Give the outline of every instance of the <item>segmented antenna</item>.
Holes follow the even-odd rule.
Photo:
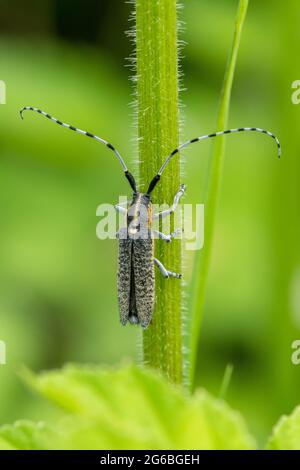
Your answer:
[[[40,109],[34,107],[26,106],[20,110],[20,115],[23,120],[23,112],[28,110],[36,112],[42,115],[58,124],[62,126],[78,133],[94,139],[101,143],[105,145],[111,150],[112,150],[118,159],[124,171],[125,175],[131,186],[134,191],[136,191],[136,184],[133,175],[129,172],[125,163],[122,157],[116,148],[112,144],[101,138],[89,132],[85,131],[63,122],[45,112]]]
[[[201,136],[190,140],[180,145],[170,153],[164,162],[157,174],[152,180],[149,186],[147,193],[150,194],[153,190],[160,178],[162,174],[172,157],[179,152],[179,151],[193,143],[199,142],[199,141],[227,134],[248,131],[252,131],[259,132],[265,134],[274,139],[277,145],[279,159],[281,155],[281,145],[279,139],[272,133],[266,130],[260,128],[254,127],[244,127],[242,128],[230,129],[223,131],[216,132],[211,134]]]

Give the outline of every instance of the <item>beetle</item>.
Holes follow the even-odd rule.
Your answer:
[[[138,190],[134,176],[129,171],[122,157],[116,148],[107,141],[89,132],[80,129],[59,120],[38,108],[27,106],[20,109],[20,114],[23,120],[23,113],[27,110],[36,112],[64,127],[92,138],[105,145],[116,155],[133,192],[132,200],[127,209],[118,204],[114,208],[126,217],[126,227],[121,228],[117,234],[119,243],[118,266],[118,296],[120,320],[124,326],[128,322],[132,324],[140,324],[143,329],[147,328],[152,319],[155,301],[155,287],[154,266],[157,266],[164,278],[173,278],[180,279],[181,275],[167,269],[159,260],[154,257],[154,235],[168,243],[179,233],[166,234],[152,230],[152,222],[156,219],[161,219],[168,216],[176,210],[179,202],[186,190],[186,186],[182,184],[174,197],[172,206],[168,209],[156,214],[152,213],[151,193],[158,183],[164,171],[171,159],[183,149],[193,143],[223,135],[240,132],[253,131],[265,134],[274,139],[277,145],[279,158],[281,154],[281,146],[277,137],[272,133],[261,128],[253,127],[246,127],[224,130],[194,138],[185,142],[177,147],[167,156],[158,172],[150,182],[147,191],[143,193]]]

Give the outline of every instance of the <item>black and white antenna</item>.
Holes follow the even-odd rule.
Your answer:
[[[24,106],[20,111],[20,115],[23,120],[23,113],[28,110],[36,112],[42,115],[56,123],[61,126],[69,129],[78,133],[94,139],[101,143],[105,145],[111,150],[112,150],[118,159],[121,165],[126,177],[130,184],[131,188],[135,191],[137,190],[135,180],[133,176],[129,171],[122,157],[116,148],[112,144],[100,137],[89,132],[85,131],[63,122],[38,108],[28,106]]]
[[[206,139],[228,134],[233,133],[249,131],[253,131],[265,134],[274,139],[277,145],[279,159],[281,155],[281,145],[279,140],[274,134],[269,131],[265,130],[261,128],[253,127],[243,127],[241,128],[230,129],[223,131],[221,131],[197,137],[193,139],[187,141],[180,145],[169,154],[161,167],[150,183],[147,193],[150,194],[158,182],[163,172],[170,161],[174,155],[176,155],[179,151],[193,143],[195,143]]]

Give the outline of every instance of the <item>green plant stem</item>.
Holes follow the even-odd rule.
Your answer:
[[[212,248],[216,214],[221,182],[222,171],[225,151],[225,137],[219,137],[215,143],[211,162],[209,180],[205,202],[205,238],[204,247],[201,252],[197,252],[195,257],[194,264],[191,291],[191,298],[192,300],[190,308],[192,313],[191,325],[190,374],[190,385],[193,390],[195,379],[195,373],[202,314],[204,306],[206,285],[208,274]],[[217,122],[217,130],[224,130],[227,126],[231,93],[238,52],[244,22],[246,15],[248,4],[248,0],[240,0],[237,13],[233,41],[227,64],[220,100]]]
[[[178,145],[179,134],[177,25],[177,9],[176,0],[136,0],[136,46],[138,133],[139,143],[138,154],[141,188],[145,190],[147,185],[158,170],[167,154]],[[164,280],[159,272],[156,275],[156,305],[152,322],[143,335],[143,353],[144,363],[163,372],[172,382],[181,383],[183,374],[181,299],[181,286],[179,281],[174,279]],[[166,170],[161,181],[153,193],[153,202],[157,204],[172,203],[174,195],[179,188],[180,170],[179,158],[174,158]],[[155,255],[167,268],[177,272],[181,272],[181,240],[175,240],[168,245],[159,239],[155,241]],[[173,230],[174,221],[172,216],[170,230]]]

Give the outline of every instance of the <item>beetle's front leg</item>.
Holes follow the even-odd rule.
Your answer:
[[[158,259],[154,258],[154,263],[159,269],[164,278],[174,277],[175,278],[179,279],[183,276],[181,274],[175,273],[167,270],[164,266]]]
[[[163,218],[169,215],[175,211],[181,198],[184,194],[186,189],[186,185],[182,184],[179,189],[178,191],[175,195],[172,206],[171,208],[161,212],[153,215],[153,220]]]
[[[154,236],[159,238],[168,243],[171,242],[172,239],[177,237],[177,236],[183,231],[179,228],[170,234],[165,234],[157,230],[153,230],[152,233]]]

